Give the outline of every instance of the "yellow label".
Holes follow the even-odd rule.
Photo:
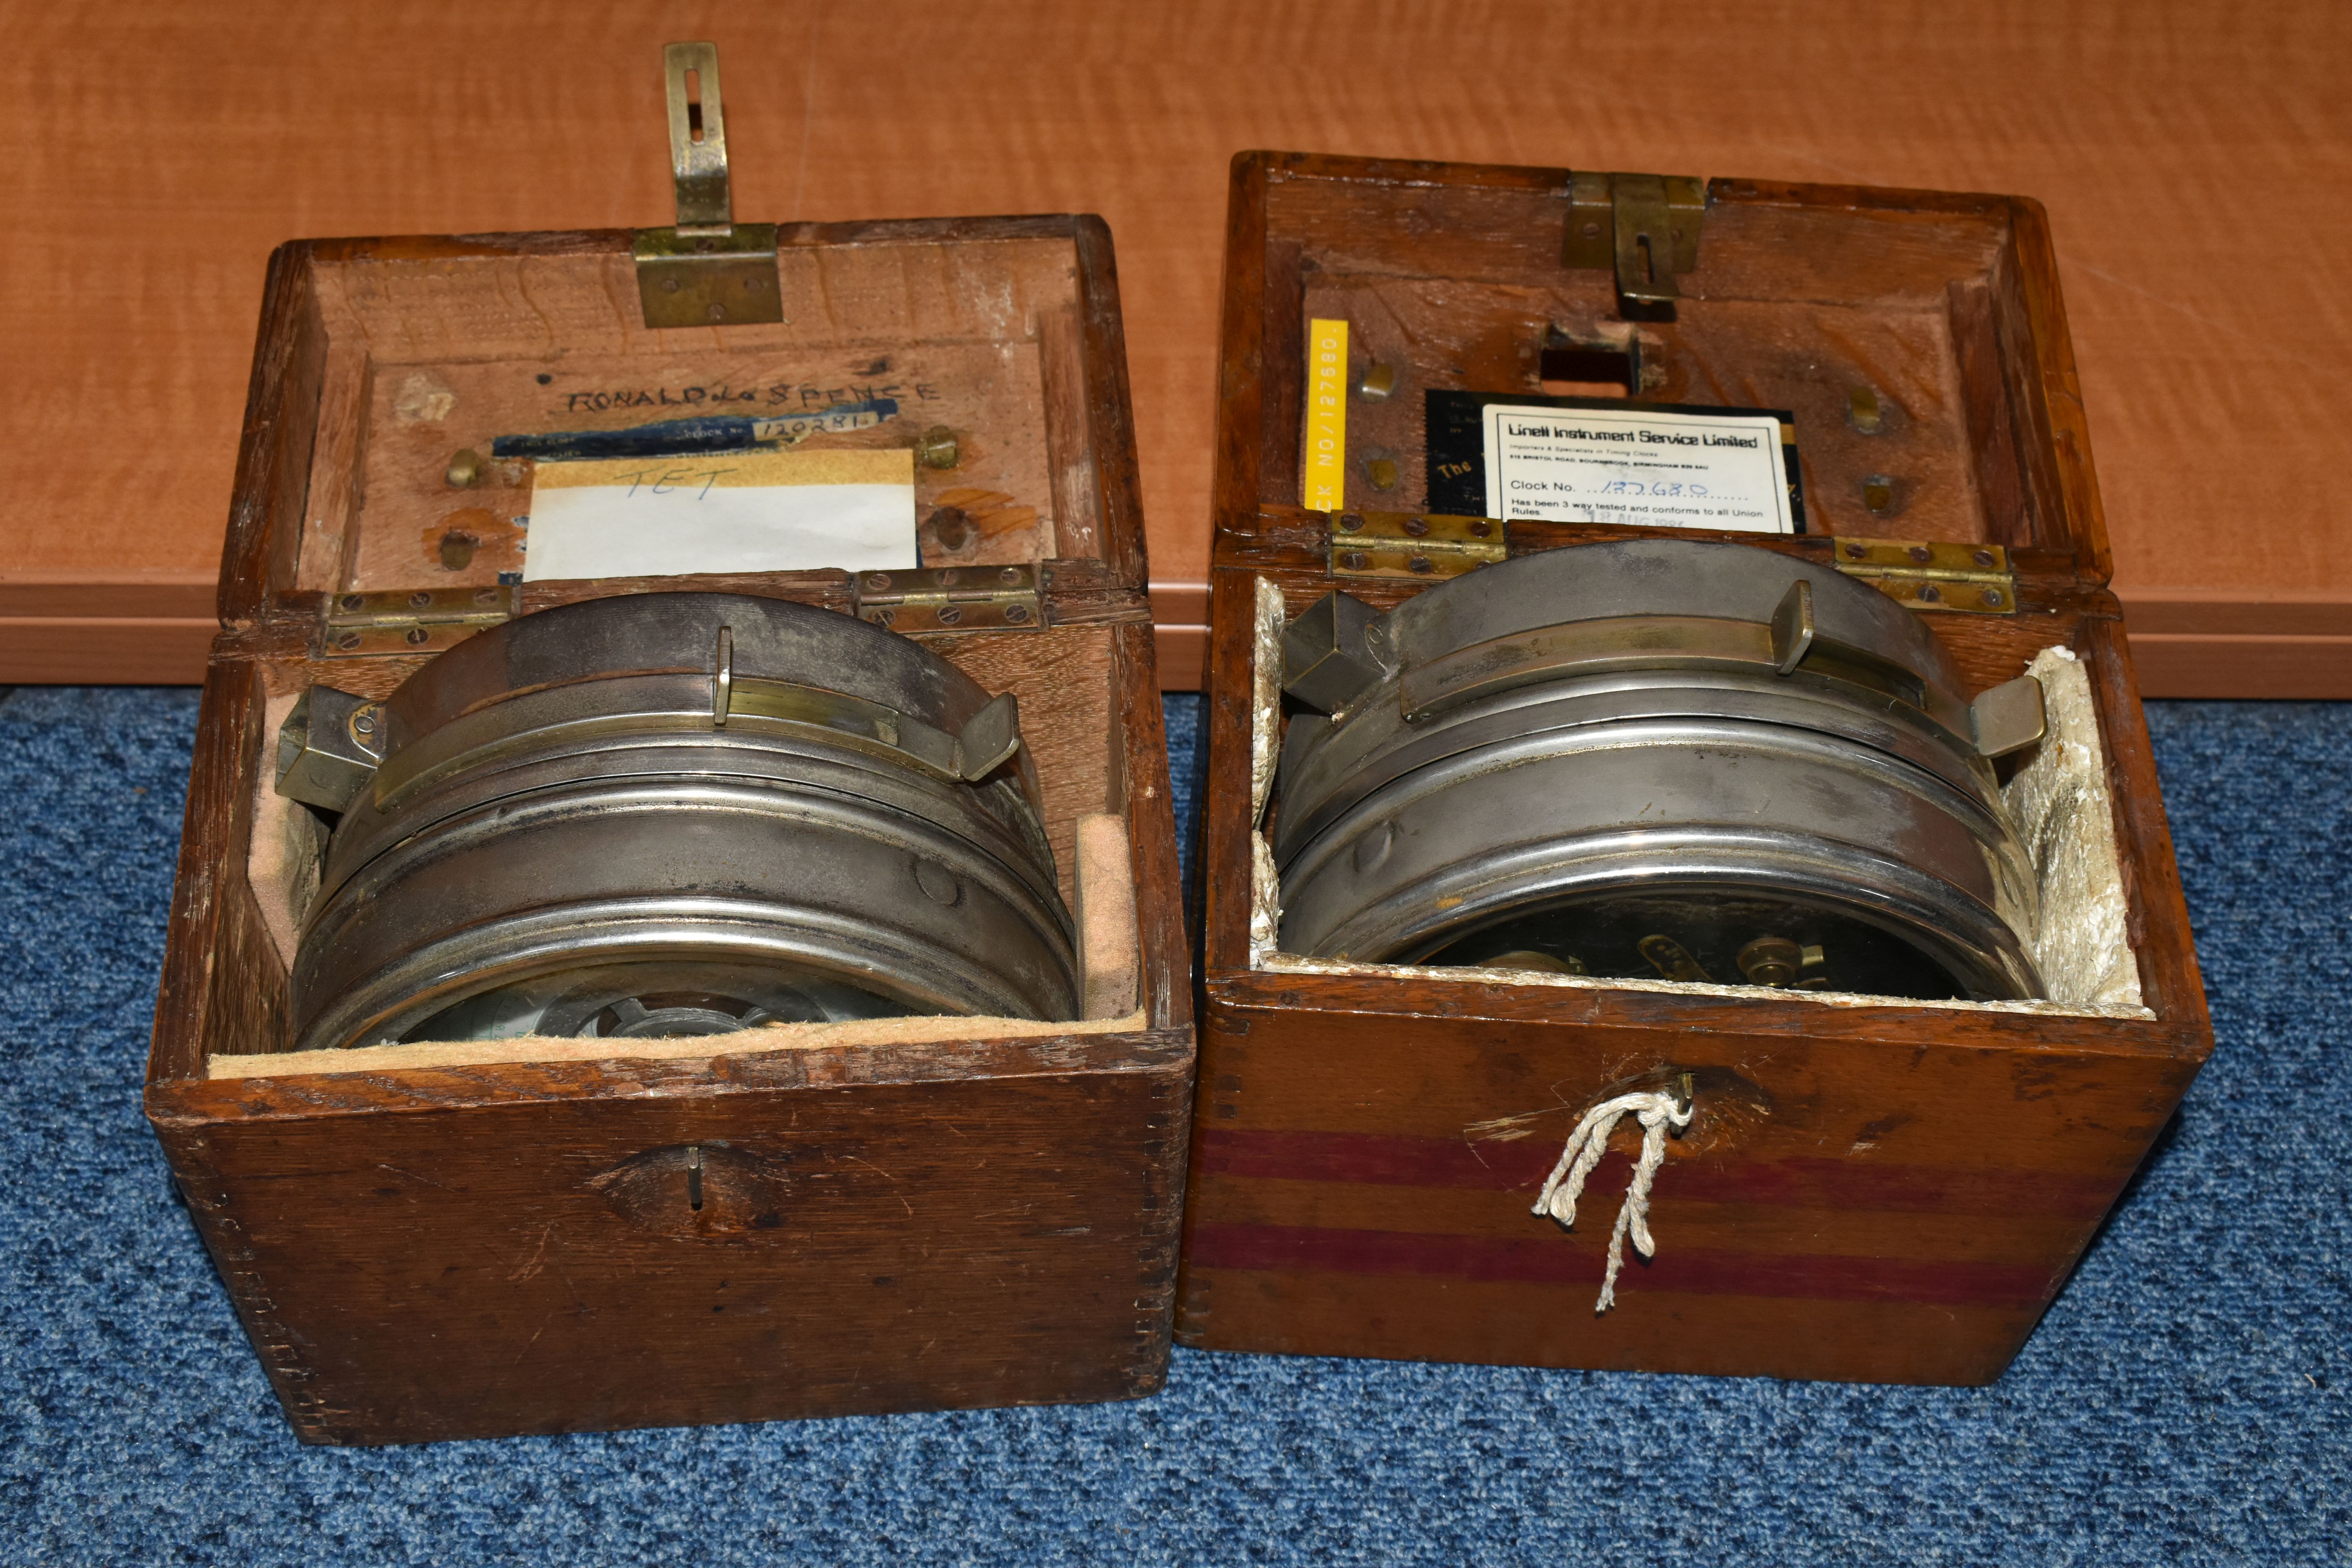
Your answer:
[[[1349,325],[1346,321],[1310,320],[1307,348],[1306,409],[1302,464],[1302,505],[1312,510],[1337,511],[1344,508],[1345,437]]]
[[[683,491],[704,493],[709,489],[865,484],[913,485],[912,452],[905,447],[818,450],[758,450],[692,456],[544,462],[534,465],[534,490],[618,488],[633,495],[664,496]]]

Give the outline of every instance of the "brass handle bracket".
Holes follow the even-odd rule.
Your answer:
[[[1567,267],[1608,269],[1614,273],[1621,314],[1629,320],[1670,317],[1680,296],[1677,277],[1696,269],[1706,203],[1705,184],[1696,177],[1579,172],[1570,174],[1569,217],[1563,259]]]
[[[669,43],[663,51],[677,217],[676,226],[638,230],[633,248],[645,325],[656,329],[773,323],[784,321],[777,261],[777,225],[734,223],[716,45],[708,42]]]

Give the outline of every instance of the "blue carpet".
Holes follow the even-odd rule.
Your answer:
[[[1146,1403],[364,1450],[306,1450],[290,1437],[142,1121],[137,1104],[196,702],[188,691],[24,689],[0,705],[0,1040],[6,1051],[0,1194],[7,1268],[0,1303],[0,1561],[72,1563],[2305,1563],[2352,1560],[2352,1457],[2347,1444],[2352,1136],[2345,892],[2352,873],[2352,705],[2158,704],[2150,710],[2221,1045],[2157,1154],[2011,1372],[1991,1389],[1948,1392],[1178,1353],[1168,1392]],[[1199,700],[1169,703],[1188,831]]]

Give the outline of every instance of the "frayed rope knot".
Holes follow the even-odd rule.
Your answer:
[[[1597,1316],[1614,1306],[1614,1285],[1622,1267],[1623,1242],[1629,1235],[1643,1258],[1653,1257],[1656,1248],[1646,1220],[1651,1187],[1662,1161],[1667,1130],[1687,1127],[1694,1112],[1690,1102],[1664,1092],[1647,1091],[1622,1095],[1590,1109],[1577,1124],[1531,1212],[1549,1215],[1564,1227],[1571,1226],[1585,1182],[1604,1153],[1612,1132],[1625,1115],[1634,1114],[1644,1131],[1642,1151],[1612,1236],[1604,1279],[1594,1309]]]

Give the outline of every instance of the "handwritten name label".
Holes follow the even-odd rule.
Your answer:
[[[556,413],[603,412],[644,408],[743,407],[814,411],[848,404],[871,404],[879,400],[934,402],[945,395],[934,385],[927,383],[862,384],[835,387],[790,382],[740,388],[723,382],[674,386],[604,388],[564,393]]]
[[[906,569],[917,565],[912,452],[899,449],[743,452],[701,457],[540,462],[534,469],[524,580],[838,569],[852,571]]]

